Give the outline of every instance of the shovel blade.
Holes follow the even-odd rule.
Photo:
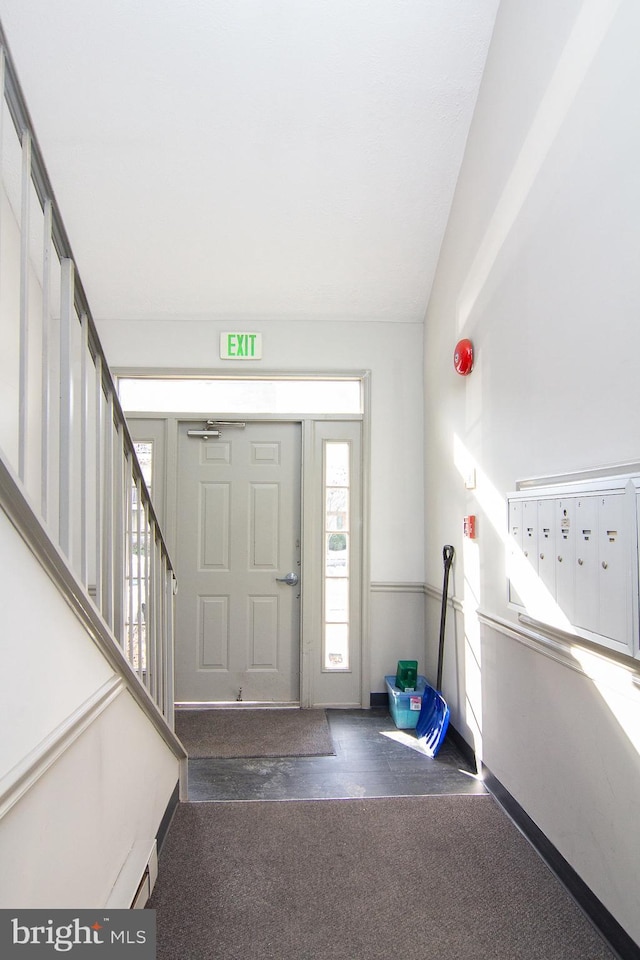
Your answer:
[[[428,685],[423,694],[421,708],[416,727],[417,740],[430,758],[434,758],[438,752],[446,735],[450,714],[450,709],[441,694]]]

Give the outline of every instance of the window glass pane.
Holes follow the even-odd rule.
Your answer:
[[[146,484],[149,491],[151,491],[153,458],[153,441],[134,441],[134,447],[142,472]]]
[[[345,531],[349,529],[348,512],[348,490],[345,488],[331,488],[327,490],[326,499],[326,530]]]
[[[326,550],[325,554],[326,574],[327,577],[341,577],[348,578],[349,574],[348,563],[349,565],[349,541],[348,534],[340,533],[333,533],[326,536]]]
[[[325,587],[325,619],[327,623],[347,623],[349,619],[349,583],[347,579],[343,578],[328,578]]]
[[[138,484],[131,476],[131,508],[129,512],[130,533],[128,539],[129,562],[127,575],[126,628],[129,648],[127,654],[129,661],[140,676],[144,676],[147,665],[146,596],[149,571],[147,555],[151,548],[150,530],[146,506],[139,496]],[[153,441],[144,441],[136,440],[134,447],[147,488],[151,491],[153,471]]]
[[[308,414],[362,414],[361,383],[359,378],[319,379],[216,379],[194,378],[185,379],[131,378],[124,377],[119,379],[118,393],[123,409],[127,412],[134,411],[176,413],[209,412],[216,415],[237,413]]]
[[[350,444],[341,442],[330,442],[326,444],[326,482],[327,486],[349,486],[349,462]]]
[[[349,655],[350,529],[350,446],[348,442],[328,441],[324,444],[325,460],[324,523],[325,537],[324,546],[325,568],[324,595],[324,670],[349,670]]]
[[[331,670],[340,669],[348,669],[349,665],[349,629],[347,624],[327,624],[325,627],[325,669]]]

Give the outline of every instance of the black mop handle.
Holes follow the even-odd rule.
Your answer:
[[[453,545],[445,545],[443,549],[444,576],[440,627],[436,689],[441,692],[445,630],[447,602],[449,573],[452,564],[455,551]]]

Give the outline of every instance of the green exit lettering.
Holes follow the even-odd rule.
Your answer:
[[[220,353],[222,359],[229,359],[250,360],[261,359],[261,334],[256,333],[232,332],[225,332],[221,334]]]

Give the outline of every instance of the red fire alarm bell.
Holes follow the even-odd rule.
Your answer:
[[[473,346],[471,341],[465,338],[460,340],[456,345],[454,353],[454,367],[457,373],[464,376],[469,374],[473,367]]]
[[[464,526],[463,528],[464,536],[472,539],[476,539],[476,519],[475,515],[470,515],[465,517],[464,518]]]

